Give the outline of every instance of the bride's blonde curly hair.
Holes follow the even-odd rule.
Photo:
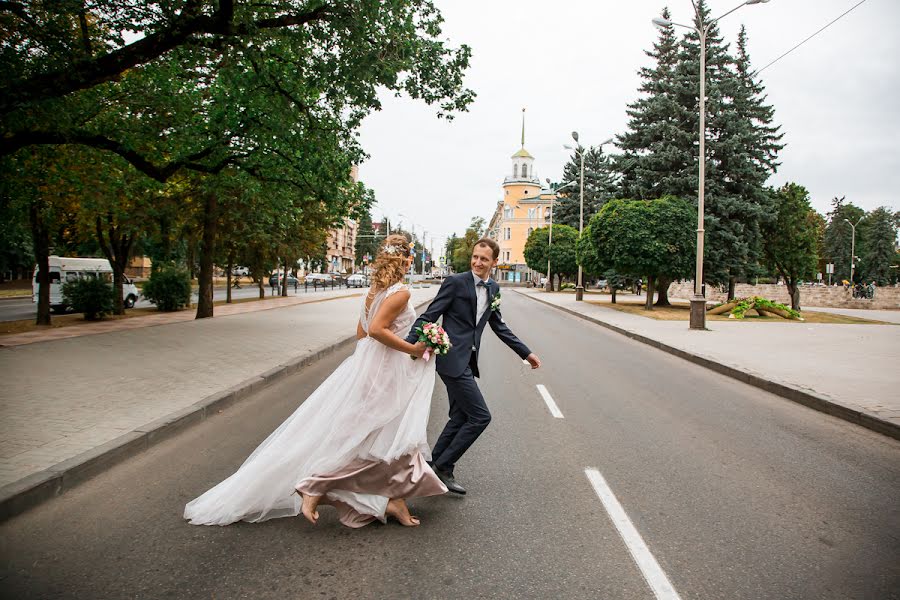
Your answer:
[[[371,279],[373,288],[385,289],[402,280],[408,270],[408,259],[411,254],[410,243],[404,235],[392,234],[385,239],[380,248],[372,266],[374,271]]]

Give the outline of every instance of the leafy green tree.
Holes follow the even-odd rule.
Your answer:
[[[694,266],[694,210],[690,202],[674,197],[667,197],[655,200],[612,200],[606,204],[590,223],[595,252],[618,273],[638,275],[645,274],[648,278],[646,309],[651,310],[653,305],[654,283],[661,277],[671,280],[689,276]]]
[[[375,90],[380,86],[440,106],[441,117],[466,108],[474,96],[461,82],[469,60],[469,47],[451,48],[442,40],[441,15],[430,1],[400,0],[386,10],[380,3],[328,4],[287,0],[275,4],[204,0],[132,2],[97,0],[89,4],[64,2],[9,3],[1,8],[5,24],[0,56],[0,69],[5,75],[0,85],[0,154],[8,154],[34,144],[83,144],[118,154],[152,178],[165,181],[183,167],[213,173],[236,164],[255,165],[258,155],[282,156],[285,167],[297,157],[290,150],[298,135],[339,125],[350,154],[359,155],[351,132],[367,112],[380,106]],[[137,32],[135,41],[126,43],[123,31]],[[218,89],[223,74],[228,81]],[[279,97],[285,106],[272,104]]]
[[[546,272],[549,257],[551,273],[559,277],[561,284],[564,277],[573,278],[578,270],[577,250],[578,230],[568,225],[554,223],[553,227],[552,244],[550,244],[550,227],[536,228],[527,239],[524,249],[524,258],[529,268],[539,272]]]
[[[355,253],[356,264],[360,265],[373,260],[384,237],[374,235],[375,231],[370,213],[366,210],[359,221]]]
[[[461,240],[454,232],[448,239],[445,248],[445,257],[447,266],[453,268],[453,270],[457,272],[453,264],[453,258],[456,249],[459,245]]]
[[[825,258],[834,265],[834,277],[838,282],[850,279],[850,268],[852,239],[852,228],[850,224],[856,225],[861,223],[865,215],[864,210],[846,201],[846,197],[836,198],[832,199],[832,209],[828,214],[828,223],[825,230]],[[857,226],[856,237],[856,255],[860,256],[861,247],[864,243],[863,229]]]
[[[483,236],[485,228],[485,219],[481,217],[473,217],[463,237],[458,239],[452,255],[451,264],[454,272],[459,273],[470,270],[471,256],[477,241]]]
[[[791,309],[800,311],[800,281],[812,279],[817,265],[817,242],[818,216],[810,205],[808,191],[803,187],[793,183],[789,183],[774,192],[777,209],[776,219],[765,229],[765,257],[769,266],[775,269],[784,280],[791,299]]]
[[[862,281],[875,281],[877,285],[882,286],[887,285],[892,279],[892,271],[898,270],[891,268],[896,256],[898,228],[900,224],[900,212],[893,213],[886,207],[880,207],[867,213],[859,228],[865,241],[859,252],[860,260],[859,267]]]
[[[11,279],[22,279],[31,277],[34,265],[34,254],[26,207],[23,203],[8,197],[0,197],[0,282],[5,281],[8,273]],[[0,187],[0,195],[4,189]]]

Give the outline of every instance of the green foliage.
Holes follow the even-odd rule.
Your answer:
[[[747,49],[746,32],[742,29],[738,38],[736,57],[731,55],[714,23],[707,37],[706,115],[705,240],[704,276],[707,283],[724,283],[732,277],[755,275],[762,253],[762,230],[774,210],[764,184],[777,166],[777,153],[782,149],[780,129],[773,124],[774,110],[765,101],[765,90],[752,69]],[[672,26],[662,30],[649,55],[655,65],[640,70],[641,96],[628,107],[629,129],[617,139],[623,151],[616,161],[622,174],[620,196],[641,199],[651,199],[670,195],[682,198],[696,198],[698,194],[697,145],[699,126],[699,36],[691,30],[679,43]],[[705,1],[697,4],[704,26],[710,17]]]
[[[101,277],[93,277],[90,276],[66,283],[62,287],[63,300],[65,304],[71,307],[77,312],[84,313],[85,320],[92,321],[101,319],[107,314],[112,313],[114,309],[115,297],[111,284]]]
[[[191,285],[190,277],[188,272],[173,265],[163,265],[153,271],[142,289],[142,295],[151,302],[157,305],[159,311],[176,311],[190,303]]]
[[[886,207],[881,207],[867,213],[859,228],[864,242],[860,248],[858,244],[860,260],[859,269],[862,281],[875,281],[877,285],[882,286],[887,285],[892,282],[892,276],[896,278],[897,267],[891,267],[895,262],[898,227],[900,223],[900,212],[893,213]]]
[[[585,148],[584,163],[584,224],[588,222],[591,216],[597,213],[605,202],[615,196],[617,188],[615,170],[609,155],[603,153],[601,146]],[[556,200],[553,211],[554,223],[567,225],[578,228],[581,214],[580,180],[581,159],[575,152],[563,169],[563,183],[574,182],[571,186],[566,187],[562,195]]]
[[[832,201],[832,210],[827,214],[828,220],[824,236],[825,261],[835,264],[834,280],[841,281],[850,279],[850,269],[852,238],[852,229],[851,224],[856,225],[861,223],[865,216],[865,211],[849,202],[847,202],[845,197],[834,197]],[[865,240],[864,231],[859,225],[856,232],[856,255],[861,257],[861,250]]]
[[[567,282],[562,284],[561,283],[560,290],[576,289],[574,288],[576,287],[575,283]]]
[[[784,279],[791,297],[792,309],[799,310],[799,281],[812,279],[816,271],[819,222],[818,214],[811,208],[807,189],[793,183],[788,183],[773,194],[777,208],[776,219],[765,229],[765,257],[769,266],[775,269]]]
[[[601,258],[601,256],[597,253],[596,248],[592,241],[593,236],[590,223],[584,229],[576,244],[576,256],[578,264],[581,265],[587,276],[593,277],[602,275],[609,267]]]
[[[524,257],[527,265],[533,270],[544,273],[547,268],[548,256],[552,274],[571,277],[577,272],[578,267],[576,246],[578,239],[578,230],[567,225],[553,224],[552,244],[549,243],[549,227],[536,228],[527,239],[524,249]]]
[[[773,312],[778,311],[782,311],[786,313],[793,319],[801,319],[801,313],[785,305],[777,303],[760,296],[754,296],[735,300],[737,304],[730,312],[731,316],[737,319],[743,319],[748,310],[757,308],[764,309],[768,309]],[[718,308],[726,303],[721,303],[711,308]]]
[[[451,263],[454,272],[459,273],[470,270],[471,256],[477,241],[483,236],[485,228],[485,220],[481,217],[473,217],[470,224],[462,238],[457,238],[452,250]]]
[[[695,253],[694,227],[695,212],[690,202],[673,197],[667,197],[651,201],[618,199],[608,202],[598,214],[592,218],[590,225],[593,245],[597,256],[603,257],[603,263],[621,274],[644,275],[674,279],[688,277],[693,270]]]

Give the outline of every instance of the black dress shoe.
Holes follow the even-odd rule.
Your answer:
[[[431,466],[433,470],[438,477],[447,488],[451,492],[462,495],[466,494],[465,488],[457,482],[453,476],[443,471],[432,464]]]

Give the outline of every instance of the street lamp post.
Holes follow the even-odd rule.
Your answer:
[[[706,57],[706,43],[707,35],[712,26],[726,16],[746,5],[765,3],[770,0],[746,0],[733,9],[703,25],[698,5],[692,0],[698,26],[682,25],[660,17],[652,19],[653,24],[661,29],[674,25],[695,31],[699,35],[700,51],[699,129],[698,206],[696,265],[694,295],[691,299],[690,322],[690,329],[705,330],[706,300],[704,294],[703,283],[704,229],[705,162],[705,133]]]
[[[580,206],[579,229],[579,238],[583,232],[584,168],[584,160],[585,148],[578,143],[579,137],[577,132],[573,130],[572,136],[578,146],[575,149],[568,145],[564,145],[564,148],[572,150],[574,149],[576,153],[580,158]],[[583,283],[583,267],[579,262],[578,269],[576,291],[576,301],[583,301],[584,288]],[[599,145],[602,153],[602,146],[610,143],[614,140],[610,138]]]
[[[853,286],[854,282],[855,262],[856,258],[855,253],[855,232],[856,228],[864,217],[860,217],[856,223],[856,224],[851,223],[848,219],[845,218],[844,221],[850,225],[852,229],[851,254],[850,285]]]

